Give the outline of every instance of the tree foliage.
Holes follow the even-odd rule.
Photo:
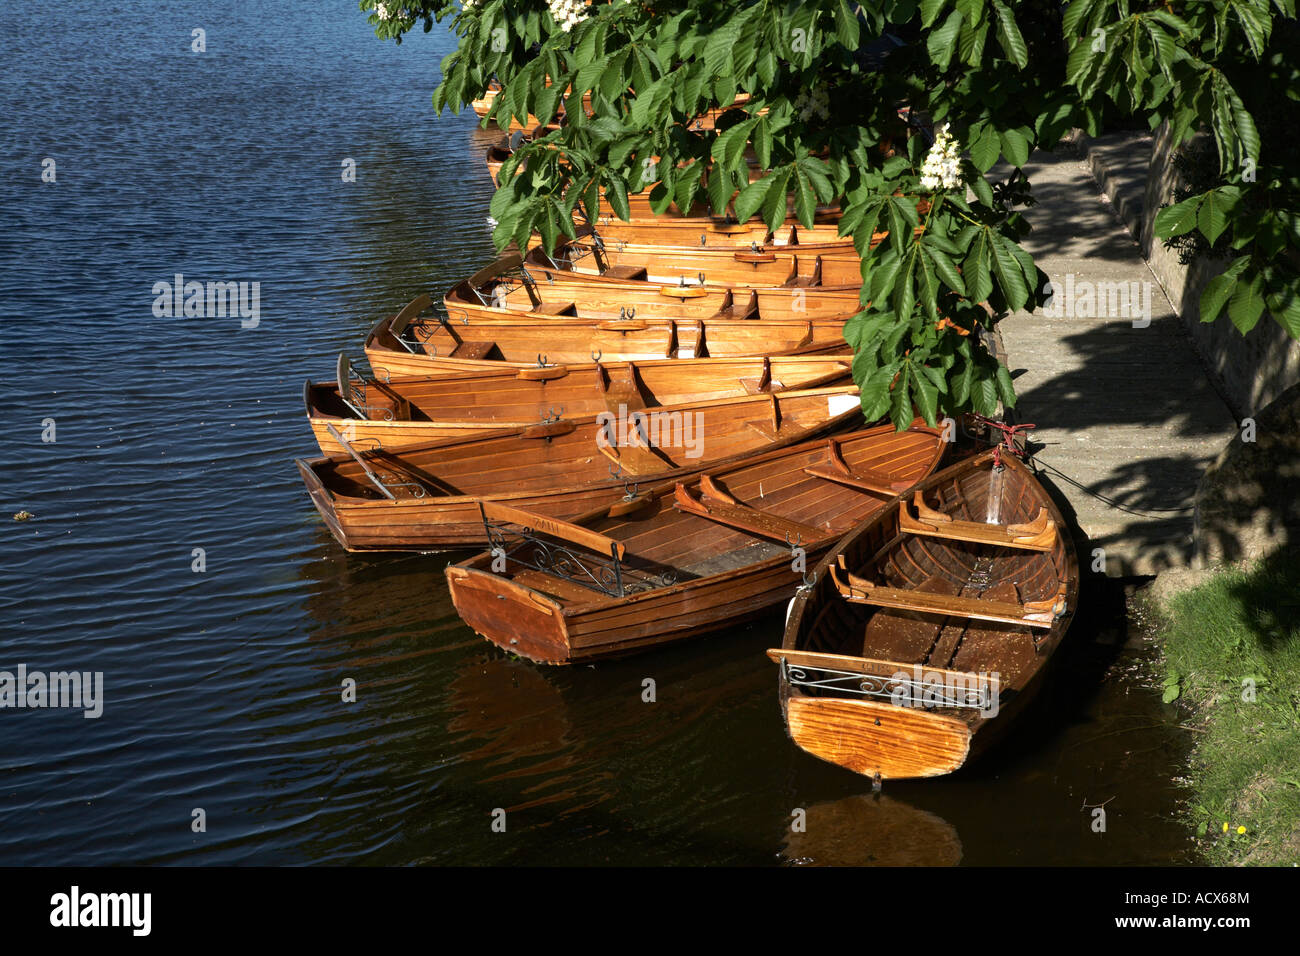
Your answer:
[[[1161,211],[1156,230],[1165,239],[1198,230],[1211,244],[1226,234],[1234,257],[1226,272],[1206,288],[1201,310],[1208,321],[1224,311],[1244,333],[1267,311],[1292,335],[1300,339],[1300,181],[1294,173],[1295,135],[1281,119],[1300,95],[1292,50],[1296,49],[1295,0],[868,0],[618,0],[581,6],[582,20],[564,30],[545,0],[415,0],[399,11],[361,0],[382,38],[449,18],[459,46],[443,60],[433,107],[457,110],[500,81],[490,122],[566,119],[561,127],[526,144],[507,162],[491,205],[498,248],[538,233],[549,248],[561,234],[573,235],[575,207],[594,209],[602,191],[621,218],[628,218],[627,195],[647,190],[657,212],[705,199],[716,214],[758,215],[774,229],[791,208],[809,226],[818,203],[842,204],[841,236],[851,234],[862,257],[863,310],[845,325],[867,418],[888,414],[902,428],[917,408],[928,420],[973,409],[987,415],[1016,400],[1009,373],[984,349],[981,333],[1007,312],[1042,304],[1046,278],[1020,243],[1030,228],[1019,208],[1033,202],[1023,168],[1035,149],[1051,149],[1074,126],[1094,134],[1117,118],[1169,125],[1179,144],[1202,132],[1213,138],[1220,166],[1214,187]],[[963,150],[959,188],[927,189],[920,180],[928,145],[900,117],[900,109],[952,130]],[[732,103],[740,92],[751,99],[720,117],[716,131],[692,128],[694,116]],[[755,156],[764,175],[750,183],[746,152]],[[871,248],[870,236],[887,229],[889,240]]]

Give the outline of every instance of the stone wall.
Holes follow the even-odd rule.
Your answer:
[[[1251,332],[1243,337],[1225,314],[1211,324],[1200,322],[1199,297],[1206,283],[1225,268],[1228,260],[1215,260],[1201,255],[1189,265],[1180,264],[1177,250],[1166,248],[1153,232],[1154,219],[1162,204],[1172,201],[1180,174],[1171,162],[1167,125],[1155,134],[1142,209],[1139,242],[1150,267],[1177,310],[1208,370],[1216,377],[1216,384],[1237,418],[1254,415],[1300,379],[1300,343],[1294,340],[1266,313]]]

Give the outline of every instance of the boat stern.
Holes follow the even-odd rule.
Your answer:
[[[968,724],[953,717],[885,702],[838,698],[819,698],[790,695],[785,701],[786,725],[792,740],[807,753],[868,777],[887,779],[931,777],[950,773],[963,765],[969,755],[972,733]]]
[[[463,565],[451,565],[445,571],[454,606],[462,619],[477,633],[507,651],[540,663],[558,664],[571,662],[572,652],[562,607],[546,596],[489,571]]]

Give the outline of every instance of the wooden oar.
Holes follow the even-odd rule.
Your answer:
[[[350,444],[331,423],[326,423],[326,427],[331,435],[361,467],[369,479],[381,493],[391,500],[396,500],[396,496],[383,484],[369,466]]]

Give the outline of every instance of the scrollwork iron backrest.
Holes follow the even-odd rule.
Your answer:
[[[391,408],[371,403],[370,392],[373,383],[360,372],[344,353],[340,353],[337,364],[337,385],[339,397],[345,405],[361,419],[391,421],[395,420],[395,413]]]

